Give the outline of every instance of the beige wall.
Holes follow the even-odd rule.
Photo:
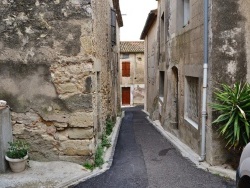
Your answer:
[[[121,88],[124,87],[130,87],[131,97],[130,105],[133,105],[144,104],[145,87],[144,80],[144,68],[145,62],[144,53],[126,53],[124,54],[128,54],[130,56],[127,58],[122,58],[124,53],[121,54],[120,63],[120,70]],[[122,77],[122,62],[130,62],[130,77]]]
[[[155,120],[159,118],[158,105],[158,92],[159,82],[158,69],[157,71],[158,65],[158,46],[157,35],[158,23],[159,22],[155,21],[148,32],[147,36],[145,38],[145,78],[146,90],[145,109],[151,114],[151,118]]]

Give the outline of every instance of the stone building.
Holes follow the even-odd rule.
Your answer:
[[[118,77],[119,53],[119,28],[123,25],[119,5],[119,0],[58,0],[50,1],[36,0],[22,1],[2,0],[0,4],[0,87],[0,99],[6,100],[12,109],[12,121],[14,138],[24,139],[31,144],[30,158],[34,160],[46,161],[53,160],[64,160],[82,163],[87,159],[92,159],[95,152],[97,141],[104,128],[106,118],[114,117],[119,113],[120,103],[119,94],[120,90]]]
[[[246,81],[250,82],[250,50],[249,46],[250,26],[250,13],[247,11],[250,7],[250,2],[246,0],[231,0],[209,1],[208,15],[209,23],[204,25],[204,1],[196,0],[158,0],[158,7],[157,12],[151,10],[140,38],[145,40],[146,85],[146,109],[154,120],[159,119],[164,129],[172,133],[191,148],[198,154],[202,153],[201,143],[202,139],[202,117],[205,122],[206,154],[206,161],[213,165],[222,164],[226,162],[229,157],[228,153],[224,148],[224,144],[213,127],[211,122],[217,117],[208,104],[214,101],[213,90],[222,83],[232,84],[238,81]],[[204,65],[204,54],[206,54],[205,46],[208,47],[208,72],[207,80],[204,76],[207,69]],[[204,26],[208,26],[208,37],[204,33]],[[202,103],[204,94],[208,95],[203,106]],[[204,39],[208,39],[208,43],[204,46]],[[201,110],[205,105],[205,111]]]
[[[140,105],[144,104],[144,90],[145,86],[144,81],[144,42],[140,41],[122,41],[120,44],[120,73],[121,81],[120,85],[121,89],[121,105]]]

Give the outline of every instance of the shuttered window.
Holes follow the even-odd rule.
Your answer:
[[[112,46],[116,45],[116,11],[113,9],[111,9],[111,40]]]
[[[125,77],[130,77],[130,62],[122,62],[122,76]]]

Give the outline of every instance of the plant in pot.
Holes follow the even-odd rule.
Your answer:
[[[15,140],[17,141],[9,142],[10,147],[9,147],[7,152],[6,153],[5,158],[9,163],[10,167],[13,172],[21,172],[25,170],[28,157],[28,151],[29,147],[27,143],[23,141],[19,140]]]
[[[219,115],[216,120],[213,121],[213,124],[216,124],[220,135],[226,142],[226,147],[230,150],[237,155],[235,157],[239,157],[242,150],[245,146],[250,140],[250,85],[247,83],[236,83],[231,87],[225,84],[222,84],[220,89],[218,89],[214,92],[216,101],[210,105],[213,109]],[[237,164],[234,165],[237,167]]]

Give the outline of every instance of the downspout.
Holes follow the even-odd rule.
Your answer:
[[[206,126],[207,108],[207,91],[208,73],[208,14],[209,4],[209,0],[204,0],[204,56],[203,75],[203,88],[202,107],[202,119],[201,142],[201,155],[199,161],[201,162],[205,160],[206,152]]]

